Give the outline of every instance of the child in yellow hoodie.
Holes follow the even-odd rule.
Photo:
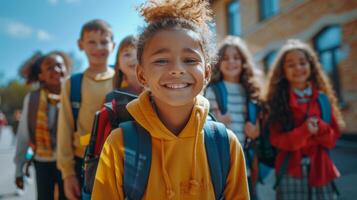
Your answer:
[[[139,199],[214,199],[218,196],[225,199],[249,199],[244,157],[241,145],[234,134],[228,130],[229,150],[229,168],[224,186],[221,194],[215,194],[215,188],[210,178],[216,174],[210,173],[210,166],[206,153],[205,140],[203,128],[208,116],[209,102],[199,94],[207,84],[210,77],[210,64],[214,56],[211,50],[209,30],[207,24],[210,14],[207,1],[203,0],[185,1],[176,0],[158,1],[152,0],[140,7],[140,12],[145,18],[148,24],[140,36],[137,48],[137,56],[139,64],[136,70],[138,81],[147,89],[138,98],[127,105],[127,109],[137,123],[149,133],[151,138],[151,162],[145,191]],[[129,197],[124,187],[126,156],[129,150],[124,148],[124,139],[134,133],[124,133],[122,127],[114,130],[108,138],[102,151],[93,188],[92,199],[124,199]],[[144,177],[137,177],[138,181]]]

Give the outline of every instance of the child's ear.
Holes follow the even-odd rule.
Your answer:
[[[78,48],[81,50],[83,50],[83,46],[82,41],[83,40],[79,39],[77,41]]]
[[[136,75],[139,83],[145,88],[147,85],[147,81],[144,75],[144,72],[142,66],[138,64],[136,67]]]

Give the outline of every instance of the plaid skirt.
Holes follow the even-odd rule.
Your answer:
[[[304,158],[302,162],[302,178],[297,178],[287,175],[283,176],[279,185],[276,191],[276,199],[279,200],[336,200],[338,196],[335,188],[332,182],[324,186],[320,187],[310,187],[308,182],[309,160],[306,158]]]

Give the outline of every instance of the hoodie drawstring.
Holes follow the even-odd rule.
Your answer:
[[[192,166],[191,177],[189,181],[189,194],[194,195],[198,194],[199,190],[199,183],[197,179],[196,180],[197,156],[197,149],[198,141],[200,133],[199,132],[199,128],[201,125],[200,116],[201,114],[198,109],[196,113],[197,126],[195,126],[194,146],[193,150],[192,161]],[[161,157],[162,155],[161,162],[161,167],[163,171],[163,176],[166,188],[166,194],[168,198],[168,199],[172,199],[175,195],[175,193],[173,189],[172,190],[172,185],[167,171],[165,165],[165,155],[164,140],[162,139],[160,140],[161,146]]]
[[[172,199],[175,195],[175,193],[172,187],[168,173],[165,167],[165,153],[164,146],[164,142],[161,138],[160,143],[161,141],[161,154],[162,156],[161,161],[161,165],[163,172],[164,180],[166,188],[166,194],[168,198],[168,199]]]
[[[200,112],[198,111],[194,114],[196,114],[196,120],[198,124],[195,127],[195,133],[194,144],[192,160],[192,165],[191,178],[189,182],[189,192],[191,195],[195,195],[198,193],[199,189],[199,183],[196,179],[197,158],[197,147],[199,132],[199,128],[201,124],[200,118]]]

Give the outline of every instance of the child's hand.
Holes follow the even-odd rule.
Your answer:
[[[66,197],[70,200],[76,200],[80,198],[80,189],[78,181],[75,175],[73,175],[64,179],[64,189]]]
[[[318,130],[319,132],[319,127],[318,123],[319,121],[317,117],[309,117],[306,122],[307,122],[307,126],[310,133],[313,134],[317,134]]]
[[[24,184],[23,177],[16,177],[15,182],[15,183],[17,187],[17,188],[22,189],[24,189]]]
[[[226,125],[231,123],[231,117],[229,113],[227,112],[226,114],[222,115],[219,109],[215,109],[214,112],[215,115],[218,121],[224,123]]]
[[[247,137],[252,139],[256,139],[260,134],[260,127],[258,123],[258,120],[254,126],[251,122],[246,122],[245,124],[244,131]]]

